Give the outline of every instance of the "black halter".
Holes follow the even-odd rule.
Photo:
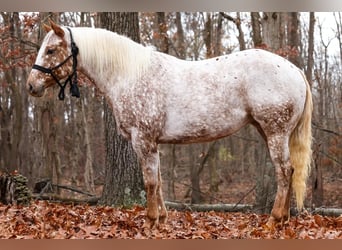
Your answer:
[[[80,94],[79,89],[77,85],[77,62],[78,48],[74,42],[71,30],[67,27],[68,30],[70,34],[71,42],[71,52],[72,54],[68,56],[65,60],[58,64],[58,65],[51,68],[46,68],[36,64],[33,65],[32,69],[35,69],[40,71],[44,73],[50,74],[60,87],[60,91],[58,95],[59,100],[64,100],[65,96],[64,91],[67,84],[70,83],[70,91],[71,95],[76,97],[79,98]],[[65,81],[66,82],[62,83],[60,81],[55,74],[54,71],[65,64],[71,57],[73,60],[73,67],[72,65],[73,70],[72,72]]]

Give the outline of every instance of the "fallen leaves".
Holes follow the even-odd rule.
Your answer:
[[[342,239],[342,217],[331,217],[307,214],[293,217],[281,227],[276,227],[271,229],[266,226],[268,215],[214,212],[192,212],[188,211],[182,212],[173,210],[169,211],[169,218],[166,224],[161,225],[159,229],[148,229],[143,227],[145,216],[145,209],[141,207],[135,207],[131,209],[120,209],[104,206],[66,205],[44,202],[36,202],[24,207],[0,205],[0,239],[37,239],[41,238],[50,239],[76,239],[99,238],[142,239],[228,239],[312,239]]]

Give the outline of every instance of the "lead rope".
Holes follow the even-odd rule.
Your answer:
[[[79,50],[75,43],[73,39],[72,33],[69,27],[66,28],[69,30],[71,41],[71,50],[73,57],[73,74],[71,75],[73,79],[70,79],[70,91],[71,95],[77,98],[81,97],[80,96],[80,92],[77,83],[78,83],[77,78],[77,56],[79,52]]]
[[[77,78],[77,56],[79,52],[78,48],[75,43],[73,37],[71,30],[68,26],[67,28],[70,34],[71,45],[71,49],[73,62],[73,70],[72,74],[68,77],[64,84],[59,83],[59,82],[53,74],[52,75],[59,85],[60,87],[60,91],[58,95],[59,100],[64,100],[65,96],[65,88],[68,82],[69,84],[70,82],[70,90],[71,96],[73,96],[77,98],[80,98],[80,92],[77,83],[78,83]]]

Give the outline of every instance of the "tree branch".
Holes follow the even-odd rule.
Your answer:
[[[32,197],[38,200],[45,200],[51,202],[57,202],[65,204],[80,204],[97,205],[99,200],[100,200],[100,197],[94,197],[83,199],[74,198],[68,197],[63,197],[59,195],[55,194],[47,194],[41,195],[33,194]]]
[[[226,212],[247,212],[252,211],[253,206],[248,204],[199,204],[195,204],[181,203],[175,202],[165,201],[165,205],[170,208],[180,210],[185,210],[198,211],[198,212],[203,211],[207,211]]]
[[[338,136],[342,136],[342,135],[337,132],[334,131],[329,129],[320,127],[320,126],[313,122],[312,121],[313,126],[319,130],[327,133],[333,134]]]
[[[222,17],[226,18],[228,20],[234,22],[232,23],[236,23],[237,19],[232,17],[232,16],[229,15],[223,12],[218,12],[221,13],[219,14],[223,16]]]

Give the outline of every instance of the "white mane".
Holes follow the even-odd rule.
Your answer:
[[[72,31],[76,45],[79,47],[80,55],[82,62],[93,68],[97,73],[102,75],[106,73],[131,79],[135,79],[141,75],[148,67],[150,65],[151,49],[134,42],[126,37],[104,29],[92,28],[73,28]]]

